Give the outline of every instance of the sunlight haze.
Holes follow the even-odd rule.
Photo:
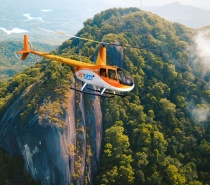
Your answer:
[[[123,1],[119,0],[115,0],[114,2],[111,0],[103,0],[103,1],[111,3],[116,5],[117,6],[135,6],[144,8],[146,6],[160,6],[175,2],[178,2],[182,4],[182,5],[186,5],[195,7],[199,8],[206,9],[210,10],[210,1],[208,0],[204,0],[200,1],[196,0],[148,0],[150,1],[142,0],[125,0]]]

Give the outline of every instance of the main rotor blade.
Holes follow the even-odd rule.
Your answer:
[[[127,47],[128,48],[132,48],[142,50],[146,50],[156,52],[168,53],[166,51],[156,50],[158,49],[145,48],[136,46],[124,45],[113,43],[107,43],[110,45],[124,47],[124,48]]]
[[[76,38],[82,40],[88,41],[100,44],[103,44],[105,42],[100,42],[95,40],[84,38],[73,35],[68,34],[61,31],[54,31],[42,28],[34,26],[34,28],[44,31],[50,32],[53,33],[67,36],[71,38]]]
[[[94,43],[101,44],[105,46],[111,45],[114,46],[118,46],[130,48],[133,48],[141,50],[146,50],[155,52],[168,53],[165,51],[163,51],[155,49],[147,48],[143,48],[136,46],[127,45],[123,45],[115,43],[103,42],[104,41],[100,41],[102,42],[94,40],[81,37],[65,33],[61,31],[55,31],[42,28],[35,26],[34,27],[34,28],[44,31],[57,34],[63,35],[67,36],[71,38],[76,38],[82,40],[89,41]]]

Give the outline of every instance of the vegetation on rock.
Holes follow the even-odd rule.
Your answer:
[[[110,42],[118,41],[123,45],[137,46],[141,48],[150,48],[159,50],[155,52],[148,50],[124,47],[120,54],[124,54],[124,65],[134,78],[136,87],[125,98],[117,97],[108,100],[102,99],[104,134],[104,147],[100,171],[95,180],[95,184],[179,184],[210,184],[210,164],[209,157],[210,153],[209,96],[209,78],[201,78],[199,72],[194,70],[191,62],[192,58],[187,48],[193,44],[192,38],[195,31],[179,24],[169,22],[156,15],[133,8],[127,9],[111,9],[98,14],[84,22],[84,28],[78,32],[78,36],[96,40],[102,40]],[[53,62],[47,67],[48,62],[44,60],[33,67],[29,68],[23,73],[16,75],[7,82],[0,82],[0,107],[2,116],[8,106],[28,87],[36,87],[36,91],[32,91],[30,97],[26,100],[27,108],[21,115],[23,120],[29,119],[31,111],[40,115],[42,119],[48,109],[55,111],[49,113],[48,117],[52,118],[52,122],[61,123],[60,119],[63,115],[66,108],[62,103],[68,97],[62,96],[69,91],[69,81],[72,77],[71,68],[59,63]],[[93,43],[75,39],[65,41],[55,52],[56,54],[89,62],[94,59],[99,46]],[[115,65],[121,65],[110,53],[114,46],[108,46],[108,64]],[[199,119],[200,114],[205,114],[205,118]],[[42,96],[47,97],[43,101]],[[78,172],[73,178],[77,178]],[[47,103],[40,105],[40,102]],[[56,117],[57,112],[60,116]],[[88,97],[91,95],[83,95]]]

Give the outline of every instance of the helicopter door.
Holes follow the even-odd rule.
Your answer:
[[[106,68],[100,68],[100,76],[107,77],[106,70]]]

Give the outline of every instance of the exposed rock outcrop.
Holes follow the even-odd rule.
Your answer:
[[[40,122],[37,114],[30,115],[30,121],[27,120],[23,125],[20,114],[26,107],[24,98],[31,92],[26,90],[22,95],[19,96],[16,100],[7,110],[4,115],[0,120],[0,147],[9,154],[17,156],[18,155],[24,159],[25,167],[30,175],[42,185],[48,184],[55,185],[59,184],[64,185],[74,182],[78,184],[83,184],[86,182],[92,183],[92,174],[96,174],[98,170],[101,150],[102,126],[102,116],[100,108],[100,102],[98,98],[91,99],[87,96],[89,105],[85,105],[84,97],[83,93],[76,96],[74,91],[70,95],[65,117],[62,118],[65,123],[62,127],[56,124],[52,124],[52,122],[46,118]],[[87,142],[89,147],[87,153]],[[87,139],[87,134],[89,135]]]

